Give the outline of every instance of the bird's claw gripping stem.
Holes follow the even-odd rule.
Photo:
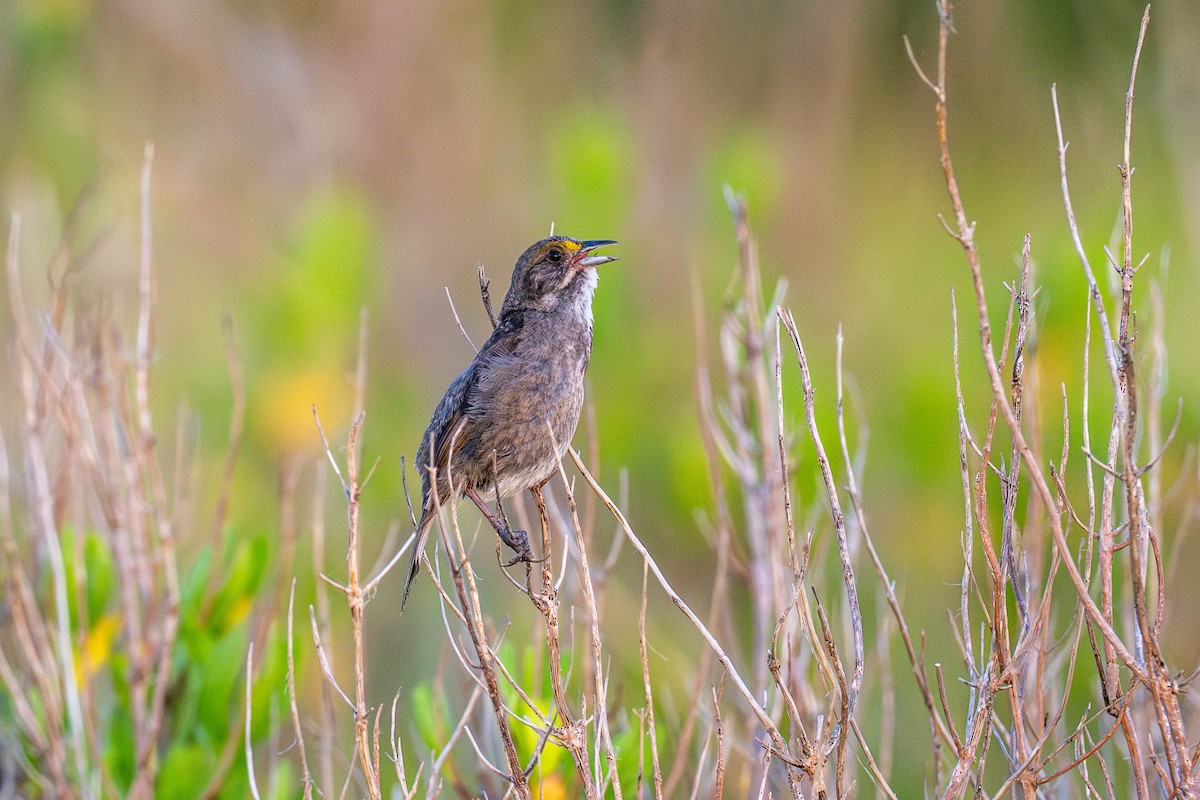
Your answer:
[[[505,525],[497,528],[497,532],[500,538],[515,554],[513,558],[503,564],[504,568],[520,563],[530,563],[534,560],[527,533],[522,530],[514,530]]]

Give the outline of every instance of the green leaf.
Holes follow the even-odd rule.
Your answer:
[[[174,731],[178,731],[175,738],[182,739],[208,740],[208,735],[199,724],[200,708],[204,682],[204,670],[195,660],[189,660],[184,664],[180,691],[174,703],[175,717]]]
[[[206,545],[198,554],[192,567],[186,571],[181,581],[180,628],[180,638],[191,648],[197,645],[196,639],[202,628],[201,617],[211,564],[213,559],[212,548]]]
[[[270,560],[270,542],[264,532],[250,537],[238,540],[224,580],[212,602],[208,625],[215,634],[220,635],[244,620],[252,608],[254,596],[261,584]]]
[[[207,784],[213,773],[215,761],[206,748],[196,744],[175,744],[168,752],[160,767],[155,793],[156,800],[192,800]]]
[[[118,706],[127,709],[131,707],[131,696],[129,684],[127,679],[130,663],[128,654],[121,650],[117,650],[112,655],[109,661],[110,673],[113,685],[114,692]]]
[[[237,689],[244,671],[247,642],[247,632],[239,626],[215,641],[207,659],[199,665],[200,672],[191,675],[202,683],[198,701],[199,722],[214,742],[224,741],[228,734],[230,721],[244,702]]]
[[[126,703],[115,705],[109,718],[103,758],[108,772],[119,789],[126,790],[131,786],[135,772],[136,760],[135,750],[136,746],[133,722]]]
[[[77,575],[75,553],[75,537],[74,530],[68,525],[64,525],[59,534],[59,544],[64,566],[65,578],[68,586],[75,587],[87,577]],[[69,606],[70,626],[73,631],[78,631],[81,626],[76,605],[73,601]],[[51,592],[50,576],[46,570],[42,575],[41,585],[42,591]]]
[[[86,574],[86,604],[88,619],[92,623],[102,616],[110,600],[115,580],[115,574],[112,554],[102,536],[94,531],[86,535],[83,555]]]
[[[432,749],[440,745],[436,732],[437,722],[437,716],[433,700],[432,691],[427,683],[421,683],[411,690],[411,698],[412,718],[418,734],[426,746]]]
[[[286,631],[273,621],[268,632],[264,652],[260,655],[257,648],[255,654],[257,676],[251,691],[251,736],[256,741],[269,735],[271,722],[279,716],[272,714],[272,705],[282,705],[287,703],[286,667]]]

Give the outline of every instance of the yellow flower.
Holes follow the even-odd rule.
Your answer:
[[[111,655],[113,643],[121,627],[121,618],[115,614],[108,614],[101,617],[86,634],[75,659],[76,683],[81,685],[107,663]]]

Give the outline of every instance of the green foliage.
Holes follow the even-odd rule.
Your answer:
[[[264,532],[245,537],[226,536],[222,544],[222,573],[211,575],[211,550],[202,549],[182,577],[179,634],[172,648],[163,724],[157,740],[155,798],[192,798],[215,777],[223,750],[236,744],[234,769],[242,760],[240,743],[245,705],[246,652],[257,623],[251,610],[263,604],[275,587],[264,579],[272,558],[270,539]],[[95,530],[81,535],[68,528],[62,532],[61,543],[66,576],[79,602],[70,604],[70,639],[78,644],[74,654],[76,674],[73,678],[92,699],[99,735],[96,747],[102,758],[95,766],[122,792],[130,790],[139,769],[137,704],[146,700],[134,696],[130,643],[126,637],[129,622],[114,595],[117,582],[131,579],[118,569],[109,540]],[[286,633],[277,622],[268,626],[264,646],[255,653],[256,680],[251,692],[252,740],[261,741],[272,734],[286,698],[283,692],[286,674]],[[32,681],[26,697],[35,713],[45,721],[46,708],[38,701],[37,684]],[[39,602],[51,606],[52,582],[44,574],[39,582]],[[15,712],[10,703],[0,701],[0,723],[7,727]],[[141,682],[143,694],[155,692],[154,680]],[[34,765],[42,760],[34,750],[27,756]],[[223,791],[244,784],[234,779]]]
[[[509,682],[501,682],[501,697],[506,705],[536,722],[546,717],[554,707],[548,667],[544,662],[544,654],[532,648],[525,648],[519,652],[508,640],[499,647],[498,656],[513,673],[516,681],[524,690],[526,697],[537,707],[533,709]],[[545,784],[547,796],[558,790],[548,787],[571,786],[575,781],[575,768],[568,751],[551,737],[542,748],[536,776],[531,776],[532,785]],[[511,728],[514,743],[523,762],[528,762],[539,746],[543,737],[539,732],[519,722],[514,722]],[[569,656],[564,654],[562,668],[564,674],[568,674],[570,669]]]
[[[164,758],[156,786],[155,796],[161,800],[188,800],[196,796],[198,787],[204,787],[211,776],[215,765],[212,750],[197,744],[175,743],[169,747]]]
[[[73,529],[67,527],[62,532],[62,549],[67,585],[83,587],[84,603],[82,608],[71,605],[71,628],[88,630],[100,620],[110,604],[116,578],[113,556],[101,535],[93,530],[78,538]]]
[[[185,612],[180,625],[180,640],[183,648],[177,714],[181,731],[189,732],[183,740],[201,742],[214,752],[235,732],[244,709],[244,674],[252,620],[251,611],[274,586],[263,587],[263,578],[271,560],[270,542],[265,532],[243,538],[230,535],[224,541],[225,554],[220,563],[228,565],[211,593],[205,591],[209,581],[210,559],[200,557],[185,581]],[[251,694],[252,736],[260,739],[268,734],[273,704],[283,701],[280,692],[286,673],[286,637],[277,624],[269,626],[266,651],[255,653],[259,680]]]
[[[554,205],[556,229],[585,237],[609,236],[605,232],[619,229],[627,197],[625,191],[633,172],[631,139],[626,120],[612,110],[591,106],[567,109],[557,120],[548,143],[548,167],[552,177],[550,185],[555,187]]]
[[[123,698],[119,698],[110,711],[108,723],[105,733],[104,766],[115,784],[120,788],[127,791],[134,778],[136,767],[136,735],[127,691]],[[114,659],[114,673],[117,665],[122,664],[128,659]]]
[[[285,248],[286,268],[281,281],[270,286],[271,303],[262,318],[263,333],[269,343],[288,343],[287,351],[296,363],[306,363],[314,357],[340,357],[357,332],[359,310],[373,289],[372,269],[376,261],[375,234],[371,211],[361,194],[345,186],[325,188],[308,196],[295,216],[292,233]],[[330,331],[340,332],[341,336],[330,336]]]
[[[342,358],[356,346],[361,308],[370,307],[378,293],[378,242],[373,213],[362,194],[345,184],[319,188],[306,196],[295,213],[277,265],[255,267],[273,275],[273,279],[260,285],[240,319],[248,320],[252,332],[246,341],[247,371],[255,377],[248,387],[248,411],[255,455],[266,456],[254,475],[242,480],[263,480],[264,489],[270,485],[269,471],[275,454],[309,451],[317,442],[311,411],[315,405],[323,420],[341,420],[349,409],[350,391]]]
[[[433,691],[428,683],[423,682],[414,687],[410,693],[410,706],[411,720],[416,729],[418,735],[425,746],[431,749],[436,748],[441,740],[441,734],[439,730],[443,722],[441,714],[435,703]]]
[[[709,213],[713,222],[713,230],[720,231],[718,226],[727,224],[728,214],[721,188],[727,185],[740,196],[745,197],[751,215],[756,219],[768,218],[778,207],[784,195],[786,170],[785,162],[778,143],[762,125],[743,123],[734,129],[712,150],[707,160],[704,193],[709,200]]]
[[[223,580],[215,594],[207,601],[208,605],[205,630],[221,635],[245,619],[252,605],[254,597],[270,564],[270,542],[265,531],[246,538],[230,535],[225,538],[225,557],[221,560]]]

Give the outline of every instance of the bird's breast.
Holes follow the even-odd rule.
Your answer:
[[[584,376],[591,349],[591,327],[563,320],[527,320],[512,351],[489,362],[483,370],[468,413],[472,421],[472,443],[462,451],[464,461],[487,464],[485,483],[491,484],[493,453],[496,479],[502,495],[512,494],[538,483],[553,474],[574,433],[584,402]]]

